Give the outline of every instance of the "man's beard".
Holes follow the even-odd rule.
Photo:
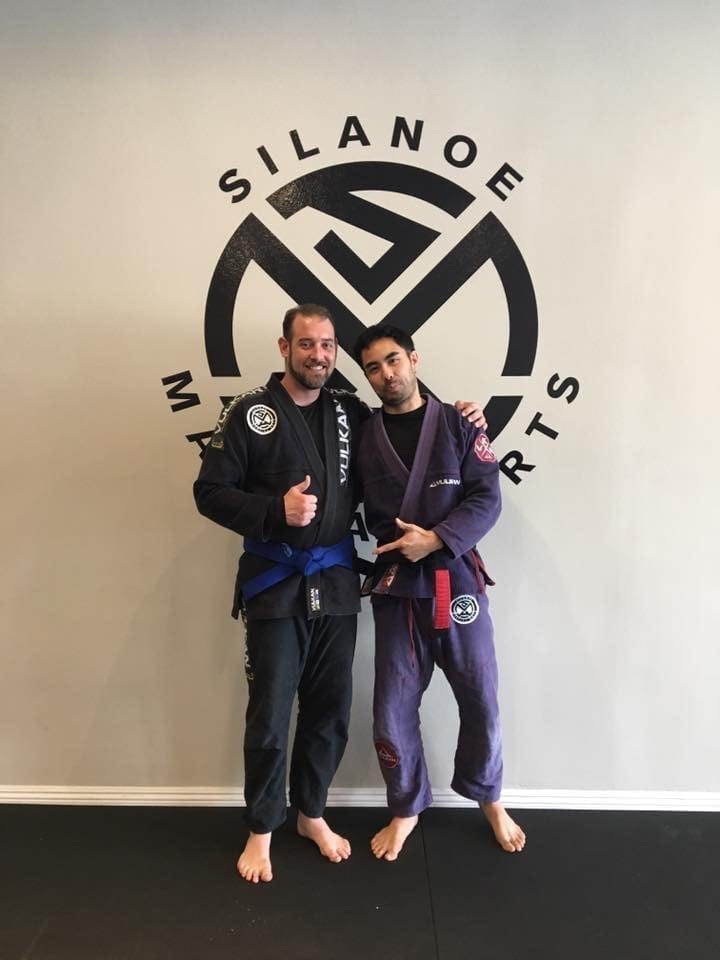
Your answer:
[[[409,399],[413,392],[415,384],[404,383],[396,381],[398,389],[390,389],[390,385],[384,385],[380,398],[385,405],[390,407],[401,406]]]
[[[290,373],[298,383],[307,389],[313,390],[321,387],[327,382],[333,371],[333,364],[325,365],[323,370],[313,370],[303,365],[295,363],[291,357],[289,361],[288,368]]]

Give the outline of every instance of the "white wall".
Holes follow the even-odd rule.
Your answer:
[[[532,376],[518,384],[524,402],[494,446],[499,456],[518,448],[537,468],[517,486],[504,479],[505,512],[482,550],[499,584],[491,594],[501,669],[508,788],[718,791],[718,659],[717,335],[719,13],[708,3],[371,3],[350,10],[335,4],[5,3],[1,47],[3,241],[0,259],[4,376],[0,782],[31,785],[228,786],[243,782],[241,748],[245,697],[240,629],[228,616],[238,542],[194,513],[190,489],[200,461],[184,435],[213,427],[220,395],[249,389],[278,367],[275,342],[288,297],[256,268],[238,299],[235,336],[242,378],[217,380],[209,375],[203,340],[204,297],[219,254],[242,218],[255,211],[367,323],[376,321],[487,211],[495,212],[518,244],[531,274],[539,310],[538,354]],[[311,249],[329,225],[316,213],[286,223],[264,203],[268,193],[308,170],[356,159],[414,163],[458,182],[479,198],[455,223],[425,210],[446,232],[371,308]],[[488,264],[416,336],[427,380],[444,398],[486,398],[503,387],[498,369],[507,333],[507,309],[496,274]],[[380,785],[369,733],[371,666],[369,613],[360,629],[352,739],[335,785],[356,788]],[[444,682],[433,682],[423,713],[434,784],[447,789],[454,743],[454,711]],[[188,368],[202,405],[172,414],[161,378]],[[417,154],[388,145],[395,115],[426,121]],[[457,132],[474,138],[479,156],[467,170],[454,169],[442,157],[443,144]],[[251,196],[236,205],[216,187],[221,173],[235,167],[253,183]],[[484,183],[507,160],[525,177],[504,203]],[[555,372],[581,381],[575,403],[548,398],[545,383]],[[343,122],[359,115],[372,145],[336,148]],[[287,136],[292,128],[321,153],[299,162]],[[558,433],[557,440],[523,432],[537,410]],[[375,246],[340,224],[336,230],[370,258]],[[254,150],[266,144],[281,171],[271,177]],[[420,216],[420,206],[397,200],[397,209]],[[343,355],[340,369],[358,379]]]

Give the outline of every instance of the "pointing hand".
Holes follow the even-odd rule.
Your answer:
[[[377,555],[392,551],[397,550],[408,560],[415,562],[423,559],[431,553],[443,547],[443,542],[434,531],[427,530],[417,525],[406,523],[398,518],[396,524],[404,534],[393,542],[374,548],[373,553]]]

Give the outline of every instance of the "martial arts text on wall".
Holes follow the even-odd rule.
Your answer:
[[[447,217],[448,224],[488,203],[505,204],[526,181],[526,173],[505,160],[483,173],[477,196],[444,175],[417,165],[426,123],[397,115],[388,125],[390,148],[404,154],[403,162],[370,159],[373,144],[364,124],[358,116],[348,116],[340,123],[337,150],[362,149],[362,159],[317,167],[290,180],[264,197],[261,205],[243,218],[224,247],[209,283],[204,322],[204,339],[209,373],[214,377],[242,377],[232,332],[237,297],[251,263],[262,269],[287,295],[289,305],[309,301],[326,305],[334,316],[339,345],[348,354],[365,325],[333,289],[333,276],[340,276],[370,308],[431,248],[443,232],[391,206],[390,197],[427,203]],[[499,388],[484,405],[490,439],[496,440],[518,413],[523,397],[516,385],[540,374],[550,410],[536,410],[523,429],[528,448],[508,450],[498,457],[503,474],[516,486],[534,470],[547,442],[556,440],[561,432],[553,422],[552,405],[561,399],[571,405],[580,394],[579,379],[554,370],[535,370],[539,335],[538,309],[530,272],[515,240],[494,211],[483,209],[449,250],[443,252],[374,322],[390,322],[414,336],[434,316],[452,317],[453,299],[486,263],[494,265],[508,312]],[[312,245],[327,266],[321,275],[310,269],[283,239],[263,222],[262,209],[267,203],[285,222],[308,209],[382,240],[385,249],[370,264],[331,228]],[[448,171],[479,165],[477,139],[458,133],[447,137],[441,154]],[[194,380],[189,369],[161,377],[173,413],[201,404],[199,395],[188,389]],[[234,167],[223,170],[216,185],[232,206],[246,203],[254,190],[253,181]],[[485,317],[475,317],[457,333],[465,353],[482,357]],[[323,149],[293,128],[288,135],[298,164],[318,163]],[[264,179],[278,176],[281,169],[267,146],[257,146],[254,161]],[[359,371],[337,369],[330,384],[354,391]],[[186,440],[202,452],[214,430],[186,433]],[[387,207],[361,194],[388,197]],[[433,394],[432,382],[423,382],[420,389]],[[432,375],[432,362],[423,367]],[[224,406],[232,397],[219,397]]]

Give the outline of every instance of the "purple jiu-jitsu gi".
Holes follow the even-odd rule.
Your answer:
[[[374,710],[374,740],[393,816],[414,816],[432,803],[432,797],[420,734],[419,705],[436,663],[445,672],[459,707],[460,725],[452,787],[460,795],[479,802],[495,801],[500,796],[502,773],[501,741],[497,699],[497,668],[485,587],[491,581],[474,546],[494,524],[501,510],[498,465],[484,432],[468,424],[454,408],[428,397],[418,445],[410,473],[391,444],[380,413],[366,424],[358,451],[367,526],[381,545],[399,538],[396,517],[436,532],[446,546],[419,563],[409,563],[397,552],[380,556],[371,589],[376,638]]]

